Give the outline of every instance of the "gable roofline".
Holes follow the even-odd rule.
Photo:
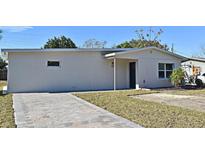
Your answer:
[[[186,57],[181,55],[168,51],[155,47],[148,47],[144,48],[129,48],[126,50],[121,52],[109,53],[105,55],[106,58],[110,57],[114,57],[114,56],[123,54],[132,53],[144,51],[149,50],[155,50],[171,55],[180,59],[189,59]]]

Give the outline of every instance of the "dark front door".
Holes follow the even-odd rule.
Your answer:
[[[135,89],[136,87],[136,70],[135,66],[136,68],[136,63],[135,62],[131,62],[130,64],[129,62],[129,75],[130,87],[131,89]]]

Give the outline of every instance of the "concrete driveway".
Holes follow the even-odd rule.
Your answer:
[[[140,127],[140,126],[123,118],[113,114],[81,99],[76,97],[69,93],[20,93],[16,94],[13,94],[13,104],[15,113],[15,121],[18,127],[33,127],[42,128],[46,127],[51,128],[58,127],[56,128],[71,127],[77,128],[76,127],[86,128],[88,127],[93,128],[97,127],[102,128],[109,128],[136,127]]]

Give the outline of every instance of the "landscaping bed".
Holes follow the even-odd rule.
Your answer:
[[[148,101],[146,101],[130,97],[130,96],[151,93],[156,91],[129,90],[124,91],[107,92],[85,93],[75,93],[73,94],[83,99],[115,114],[123,117],[134,122],[143,126],[143,127],[160,128],[186,128],[201,127],[205,127],[205,113],[180,107]]]
[[[2,94],[2,89],[4,85],[5,87],[6,83],[7,82],[1,81],[0,82],[0,128],[14,128],[16,127],[14,117],[14,112],[12,104],[13,104],[12,101],[12,96],[11,94],[5,95]]]

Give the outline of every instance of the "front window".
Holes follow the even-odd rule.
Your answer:
[[[158,66],[158,75],[160,79],[166,79],[170,78],[170,74],[171,75],[173,70],[174,64],[168,63],[159,63]]]

